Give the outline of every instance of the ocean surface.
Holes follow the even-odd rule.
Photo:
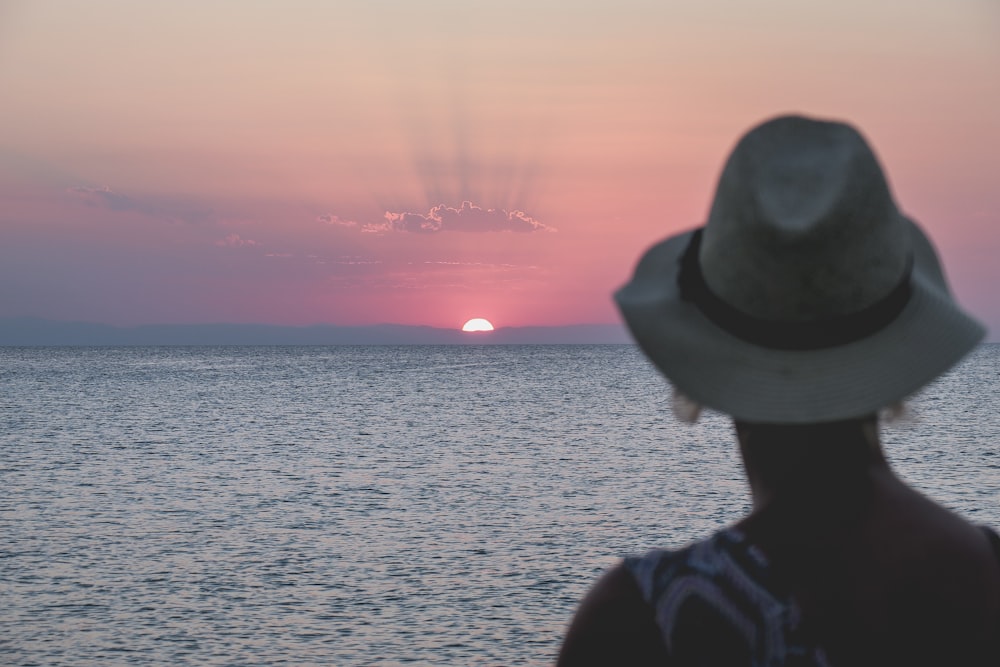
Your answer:
[[[658,546],[680,546],[740,517],[750,507],[730,424],[711,412],[692,427],[673,421],[667,384],[632,346],[0,348],[0,665],[542,665],[551,663],[574,607],[598,574],[622,555]],[[897,471],[915,486],[974,521],[1000,527],[1000,345],[987,345],[910,402],[911,420],[883,428],[886,450]]]

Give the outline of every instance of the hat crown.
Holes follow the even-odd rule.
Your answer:
[[[707,226],[668,237],[644,253],[632,278],[615,296],[634,338],[657,367],[690,399],[742,420],[772,423],[819,423],[865,416],[918,390],[960,360],[984,336],[985,329],[951,299],[933,245],[916,224],[898,213],[879,164],[861,136],[849,126],[794,117],[775,119],[749,132],[738,144],[723,171]]]
[[[906,225],[895,204],[878,161],[861,135],[848,125],[788,115],[760,125],[741,139],[723,169],[703,237],[699,259],[707,286],[722,300],[750,316],[781,322],[819,321],[860,311],[888,295],[904,276],[912,249]]]

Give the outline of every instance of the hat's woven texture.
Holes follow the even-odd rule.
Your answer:
[[[898,213],[877,160],[860,135],[848,125],[785,116],[756,127],[741,140],[724,168],[695,262],[709,293],[705,299],[685,292],[678,285],[684,257],[695,232],[685,232],[657,244],[643,256],[632,280],[614,296],[637,342],[657,367],[685,394],[707,406],[747,421],[793,423],[832,421],[869,414],[911,394],[951,367],[979,342],[985,329],[960,309],[950,296],[932,245],[915,224]]]

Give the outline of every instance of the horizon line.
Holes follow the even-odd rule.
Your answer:
[[[143,324],[126,326],[80,321],[62,321],[39,318],[0,318],[0,346],[120,346],[203,345],[363,345],[576,344],[631,344],[631,339],[623,324],[587,323],[564,325],[535,325],[499,327],[491,331],[468,332],[455,328],[386,323],[370,325],[340,325],[325,323],[306,325],[292,325],[257,323],[224,323]]]

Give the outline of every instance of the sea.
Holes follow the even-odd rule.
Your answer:
[[[668,385],[633,346],[537,346],[0,348],[0,665],[551,665],[575,607],[595,578],[622,555],[685,544],[737,519],[749,509],[749,497],[728,418],[707,412],[696,425],[679,424],[670,414]],[[1000,527],[1000,345],[990,343],[908,402],[907,417],[882,428],[885,449],[896,471],[918,489],[975,522]]]

